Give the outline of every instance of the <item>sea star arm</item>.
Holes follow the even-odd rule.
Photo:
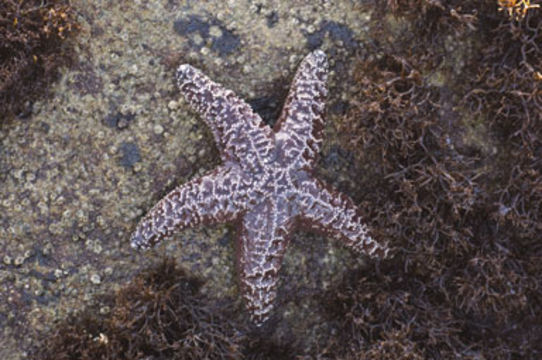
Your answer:
[[[372,257],[385,258],[388,256],[389,249],[387,245],[378,243],[369,235],[367,226],[362,222],[361,218],[360,211],[349,197],[335,190],[326,184],[314,178],[307,178],[299,188],[300,221],[303,227],[333,238],[339,241],[347,247],[358,253],[363,253]]]
[[[244,195],[247,185],[242,172],[234,166],[222,166],[204,176],[188,182],[174,189],[152,208],[139,223],[131,238],[131,245],[135,248],[148,248],[153,246],[165,237],[177,230],[196,226],[200,224],[212,224],[232,221],[238,218],[244,209]]]
[[[280,117],[275,127],[276,133],[275,137],[277,142],[281,142],[282,155],[288,165],[300,161],[298,167],[305,166],[309,168],[313,166],[317,159],[322,141],[324,124],[325,99],[327,95],[327,89],[326,85],[328,68],[327,58],[324,52],[316,50],[305,57],[298,69],[292,83]]]
[[[291,226],[281,214],[279,207],[283,207],[280,202],[266,201],[253,208],[244,216],[238,236],[237,251],[237,262],[240,279],[240,287],[252,320],[255,324],[260,325],[267,320],[273,307],[273,303],[277,293],[278,273],[281,266],[284,253],[288,242],[286,235],[290,230]]]
[[[265,125],[261,119],[251,108],[248,104],[236,96],[234,92],[226,89],[219,84],[214,82],[197,69],[187,64],[179,66],[177,73],[177,81],[179,88],[188,102],[204,119],[206,123],[211,129],[223,161],[234,161],[238,163],[244,168],[253,168],[257,164],[261,166],[264,162],[262,158],[272,151],[272,142],[271,129]]]

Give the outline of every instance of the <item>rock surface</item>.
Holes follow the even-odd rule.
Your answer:
[[[138,253],[129,247],[129,237],[141,215],[173,187],[216,166],[219,161],[210,133],[200,118],[188,110],[174,84],[174,70],[179,63],[191,63],[248,101],[270,123],[275,120],[298,62],[312,49],[321,48],[330,56],[331,66],[326,134],[319,174],[346,193],[353,183],[348,177],[348,154],[337,150],[338,141],[333,125],[348,99],[348,87],[343,80],[351,75],[354,53],[362,50],[370,16],[352,1],[320,2],[259,1],[184,1],[178,6],[167,0],[123,2],[92,0],[73,0],[72,5],[79,12],[82,30],[76,40],[77,61],[73,67],[64,69],[61,79],[50,88],[50,100],[33,103],[32,116],[2,124],[0,130],[0,330],[0,358],[21,360],[33,343],[35,334],[46,331],[58,320],[92,303],[97,295],[111,293],[123,285],[136,273],[166,254],[174,256],[180,265],[207,281],[204,290],[217,297],[237,297],[234,262],[234,229],[222,226],[184,231],[150,252]],[[320,322],[318,312],[311,308],[311,299],[351,267],[364,262],[325,239],[308,234],[299,234],[294,238],[285,260],[276,311],[284,323],[275,331],[305,332],[307,321],[317,327]]]

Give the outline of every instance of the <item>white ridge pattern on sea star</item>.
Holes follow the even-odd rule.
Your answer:
[[[313,169],[316,163],[322,141],[328,67],[326,55],[318,49],[304,58],[294,78],[281,115],[274,129],[269,128],[249,105],[190,65],[181,65],[177,72],[178,86],[188,102],[203,118],[212,130],[223,164],[206,175],[181,185],[156,204],[140,222],[131,238],[131,245],[136,248],[148,248],[174,232],[193,226],[230,222],[239,223],[237,260],[242,294],[246,301],[252,319],[258,326],[269,318],[276,295],[279,272],[291,232],[300,227],[304,229],[318,232],[335,239],[356,252],[383,258],[388,255],[389,248],[369,237],[367,226],[361,221],[360,211],[349,197],[336,191],[313,176]]]

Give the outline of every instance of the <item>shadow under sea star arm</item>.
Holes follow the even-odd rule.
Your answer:
[[[179,66],[176,74],[178,86],[187,101],[203,118],[212,131],[219,151],[223,161],[234,161],[238,163],[244,168],[253,168],[265,162],[262,158],[270,154],[273,148],[272,131],[252,109],[246,102],[236,96],[234,92],[223,87],[210,79],[199,70],[187,64]]]
[[[246,183],[240,170],[236,167],[229,167],[223,166],[202,177],[188,182],[174,189],[152,208],[139,223],[131,238],[131,246],[135,248],[147,248],[151,247],[175,231],[203,224],[208,225],[232,221],[236,220],[241,214],[244,209],[244,200]]]
[[[368,228],[362,221],[359,209],[348,196],[336,191],[330,186],[314,178],[308,178],[300,187],[299,201],[300,213],[300,221],[303,227],[308,230],[312,230],[324,235],[332,237],[339,241],[347,247],[357,252],[378,258],[386,258],[389,254],[389,249],[387,245],[376,242],[369,234]]]
[[[286,218],[282,217],[277,208],[277,204],[270,200],[256,206],[244,216],[238,236],[237,251],[237,264],[240,277],[240,290],[245,300],[252,321],[257,325],[261,325],[269,318],[277,292],[278,275],[287,243],[286,235],[289,230],[289,225]]]
[[[327,58],[324,52],[316,50],[305,57],[301,63],[293,80],[280,117],[275,127],[277,141],[283,142],[281,146],[286,163],[291,164],[300,161],[299,166],[306,166],[311,167],[316,162],[323,136],[325,103],[327,93],[326,80],[327,82],[328,65]]]

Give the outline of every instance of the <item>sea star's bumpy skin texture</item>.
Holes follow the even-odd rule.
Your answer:
[[[294,79],[280,118],[274,129],[269,128],[251,108],[231,91],[212,81],[198,70],[188,65],[180,65],[177,74],[178,86],[191,106],[203,117],[212,131],[224,164],[206,175],[178,187],[161,200],[141,221],[131,239],[134,248],[149,248],[175,231],[201,224],[205,225],[226,222],[240,223],[238,238],[238,265],[242,293],[253,321],[259,325],[268,319],[275,298],[279,271],[290,233],[297,227],[317,231],[335,239],[356,252],[382,258],[388,255],[388,246],[377,243],[369,236],[367,227],[362,223],[358,209],[348,197],[336,191],[313,176],[312,169],[315,165],[322,140],[328,64],[326,55],[318,50],[308,55],[302,62]]]

